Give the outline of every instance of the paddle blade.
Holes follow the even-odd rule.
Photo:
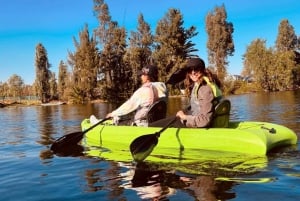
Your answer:
[[[81,132],[77,132],[68,134],[63,136],[58,139],[51,145],[50,149],[55,153],[62,153],[69,148],[71,150],[81,141],[85,133],[86,133],[97,126],[106,121],[111,118],[109,117],[103,119],[97,123],[93,125],[87,129]]]
[[[150,134],[141,136],[135,139],[130,145],[130,149],[133,159],[137,162],[142,162],[146,157],[150,155],[155,146],[157,145],[159,136],[155,133],[156,134]]]
[[[64,150],[68,149],[68,147],[71,147],[77,144],[83,138],[84,132],[74,132],[76,133],[71,133],[63,136],[58,139],[51,145],[50,149],[55,153],[64,152]]]
[[[83,151],[84,153],[84,147],[78,144],[70,144],[70,145],[62,147],[61,147],[55,151],[53,151],[54,154],[60,157],[75,157],[82,156],[84,155]]]

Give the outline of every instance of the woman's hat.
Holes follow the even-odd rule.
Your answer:
[[[188,60],[186,65],[185,68],[187,68],[187,71],[193,70],[204,71],[205,69],[205,65],[204,61],[200,58],[192,58]]]
[[[192,58],[188,59],[185,65],[181,68],[174,72],[167,81],[166,83],[169,84],[174,85],[178,83],[183,81],[186,77],[186,74],[192,70],[199,71],[203,72],[205,69],[205,65],[204,61],[200,58],[196,57],[198,58]]]

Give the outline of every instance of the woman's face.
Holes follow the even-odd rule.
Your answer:
[[[198,82],[202,76],[202,73],[199,71],[192,70],[188,72],[189,78],[194,82]]]

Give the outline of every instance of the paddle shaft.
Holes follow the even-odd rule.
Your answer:
[[[110,117],[106,117],[108,118],[105,118],[101,120],[92,126],[82,132],[84,135],[86,133],[100,124],[110,119]]]
[[[159,131],[155,133],[158,135],[158,138],[162,132],[167,129],[170,125],[176,121],[177,117],[176,115],[174,118],[175,119],[173,119],[169,122],[168,123],[168,124]]]
[[[150,155],[152,151],[157,144],[158,142],[158,138],[159,138],[161,133],[169,127],[172,123],[176,121],[177,117],[173,117],[175,118],[170,121],[169,121],[167,125],[166,125],[160,130],[159,131],[152,134],[150,134],[137,137],[139,138],[134,139],[130,145],[130,150],[134,160],[138,162],[139,162],[143,161],[146,157]]]

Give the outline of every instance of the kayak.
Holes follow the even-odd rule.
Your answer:
[[[285,126],[266,122],[243,121],[239,122],[229,122],[228,128],[167,128],[161,133],[158,139],[158,143],[149,156],[144,160],[155,162],[190,162],[209,159],[236,160],[247,157],[250,158],[264,158],[270,151],[281,147],[293,145],[297,143],[297,136],[295,132]],[[81,143],[86,148],[86,154],[92,156],[103,158],[110,160],[125,161],[123,162],[133,161],[129,147],[132,142],[139,136],[153,134],[163,128],[157,127],[118,126],[112,124],[110,120],[97,126],[86,133]],[[83,131],[91,127],[89,119],[84,119],[81,123],[81,127]]]

